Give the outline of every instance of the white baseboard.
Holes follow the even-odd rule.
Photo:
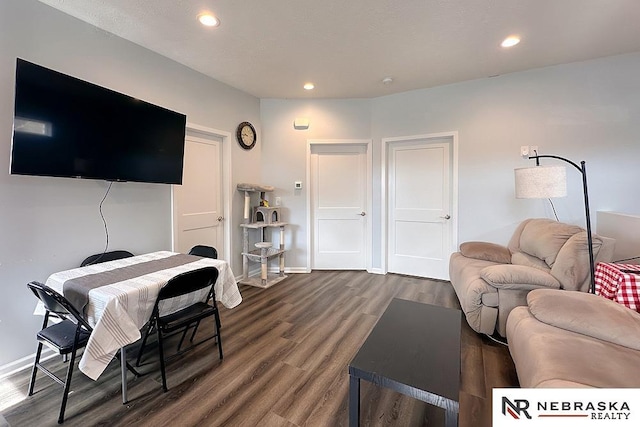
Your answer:
[[[300,274],[305,273],[310,273],[310,270],[305,267],[287,267],[289,268],[285,268],[285,273]]]
[[[4,365],[0,366],[0,381],[7,377],[14,374],[24,370],[32,368],[35,357],[35,353],[32,354],[17,360]],[[58,355],[54,351],[45,347],[41,356],[41,362],[45,361],[54,357]]]
[[[298,274],[309,273],[312,271],[305,267],[285,267],[285,274]],[[253,269],[249,270],[249,277],[258,276],[260,275],[260,268],[256,268],[258,269]],[[272,267],[268,269],[268,273],[275,274],[279,273],[279,267]],[[242,276],[235,276],[236,282],[240,282],[242,280]]]
[[[366,272],[373,274],[385,275],[386,273],[385,271],[379,268],[371,268],[366,270],[368,271]]]

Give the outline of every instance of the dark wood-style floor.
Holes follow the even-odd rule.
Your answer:
[[[141,370],[147,374],[129,381],[129,405],[121,404],[119,362],[114,360],[97,382],[91,381],[76,368],[64,424],[68,426],[304,426],[335,426],[348,425],[348,364],[392,298],[399,298],[457,308],[459,305],[450,283],[389,274],[385,276],[349,271],[316,271],[310,274],[295,274],[268,290],[241,286],[244,302],[232,311],[221,307],[224,361],[220,362],[212,340],[170,363],[168,367],[168,393],[162,393],[155,346],[149,347]],[[517,376],[507,348],[475,333],[463,321],[460,408],[459,423],[461,427],[491,426],[491,388],[517,386]],[[444,423],[444,411],[363,381],[361,392],[361,423],[365,426],[438,426]],[[3,381],[0,403],[21,400],[0,412],[11,426],[55,426],[63,389],[43,375],[39,376],[34,396],[24,398],[28,386],[29,372],[25,371]],[[64,370],[62,362],[51,360],[50,364]],[[201,325],[198,335],[211,331]]]

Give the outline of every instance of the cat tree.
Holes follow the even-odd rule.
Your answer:
[[[284,227],[288,224],[281,221],[281,212],[279,207],[270,207],[266,196],[266,192],[271,192],[275,189],[270,186],[242,183],[237,185],[237,189],[244,192],[244,223],[240,225],[243,229],[243,275],[240,283],[263,288],[267,288],[274,285],[287,277],[284,273]],[[272,242],[265,241],[265,230],[278,228],[280,232],[278,248],[274,248]],[[268,260],[278,257],[278,274],[268,274]],[[257,240],[254,250],[249,250],[250,230],[258,230]],[[260,275],[250,277],[250,262],[260,263]],[[251,207],[251,193],[260,192],[260,201],[258,206]]]

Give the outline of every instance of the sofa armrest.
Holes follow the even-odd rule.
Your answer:
[[[494,287],[500,289],[507,289],[530,290],[541,288],[560,289],[560,283],[550,274],[539,269],[532,267],[520,265],[494,265],[483,268],[480,272],[481,278]]]
[[[460,253],[466,257],[471,258],[505,264],[511,264],[511,252],[507,247],[493,243],[472,241],[470,242],[465,242],[460,245]]]
[[[535,318],[544,323],[560,328],[585,335],[636,350],[640,350],[640,313],[600,296],[577,291],[560,291],[540,289],[529,293],[527,299],[529,310]]]

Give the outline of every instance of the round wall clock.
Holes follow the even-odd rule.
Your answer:
[[[251,123],[247,122],[243,122],[238,125],[237,129],[236,134],[237,139],[241,147],[247,150],[251,149],[256,145],[257,135],[255,129]]]

